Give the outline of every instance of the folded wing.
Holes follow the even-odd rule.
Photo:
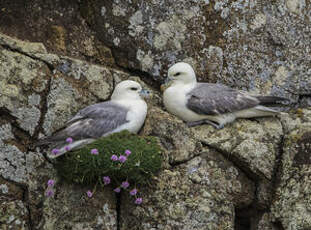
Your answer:
[[[254,107],[260,104],[260,101],[255,97],[250,95],[245,92],[233,89],[221,84],[202,83],[198,83],[196,88],[195,88],[187,94],[188,100],[186,106],[191,110],[199,114],[210,115],[218,115],[227,113],[231,113],[237,111]]]
[[[67,122],[65,127],[55,133],[51,136],[41,140],[37,143],[38,145],[47,144],[64,141],[67,137],[71,137],[75,140],[79,140],[89,138],[97,138],[102,136],[112,131],[122,125],[128,122],[126,119],[126,117],[128,110],[125,108],[113,102],[110,101],[91,105],[81,110],[72,118]]]

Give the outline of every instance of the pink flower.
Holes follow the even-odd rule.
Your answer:
[[[123,183],[122,181],[121,187],[123,187],[125,189],[129,187],[129,182],[128,181],[124,181]]]
[[[53,187],[55,183],[56,182],[52,179],[49,179],[47,183],[48,187]]]
[[[93,193],[89,190],[86,192],[88,197],[91,198],[93,195]]]
[[[118,159],[119,158],[115,155],[112,155],[111,158],[112,161],[117,161]]]
[[[135,204],[140,205],[142,202],[142,198],[138,198],[135,200]]]
[[[135,195],[137,194],[137,189],[133,189],[130,191],[130,195],[134,196]]]
[[[74,140],[70,137],[69,136],[66,140],[67,143],[71,144],[73,141]]]
[[[110,184],[111,180],[109,176],[104,176],[103,179],[105,185],[106,185]]]
[[[120,193],[121,189],[118,187],[114,189],[114,192],[119,193]]]
[[[54,195],[54,191],[50,189],[46,191],[46,196],[48,197],[52,197]]]
[[[51,151],[53,155],[56,155],[60,152],[59,149],[53,148],[55,149],[51,149],[53,150]]]
[[[130,150],[125,150],[125,155],[128,156],[132,153],[131,152]]]
[[[68,151],[70,151],[70,146],[65,146],[65,150]]]
[[[123,155],[120,155],[119,160],[122,164],[123,163],[127,160],[127,157]]]
[[[98,150],[96,149],[92,149],[91,152],[91,154],[98,155]]]

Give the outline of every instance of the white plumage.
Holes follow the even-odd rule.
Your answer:
[[[194,71],[190,65],[186,63],[180,62],[169,68],[168,73],[168,81],[171,82],[170,86],[164,91],[163,96],[164,105],[169,112],[177,116],[188,123],[189,126],[199,125],[197,124],[207,123],[212,125],[216,128],[223,128],[225,124],[232,122],[237,118],[245,118],[271,116],[278,114],[279,112],[264,106],[264,104],[272,104],[282,100],[288,100],[284,98],[272,96],[253,96],[244,91],[241,91],[233,89],[221,84],[203,83],[198,83]]]
[[[142,98],[142,96],[146,96],[150,92],[143,90],[140,84],[134,81],[127,80],[119,83],[115,88],[110,101],[100,103],[88,106],[81,110],[72,118],[68,121],[63,129],[44,139],[38,141],[37,145],[52,145],[60,150],[57,155],[50,155],[51,158],[58,157],[66,152],[65,146],[68,146],[71,150],[92,142],[99,137],[106,136],[113,133],[119,132],[123,130],[127,130],[133,133],[137,133],[143,125],[147,112],[147,104]],[[69,144],[64,141],[70,136],[74,141],[73,143]]]

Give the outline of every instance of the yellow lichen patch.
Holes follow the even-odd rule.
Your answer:
[[[62,26],[58,26],[54,25],[55,26],[51,26],[50,33],[50,41],[56,49],[63,52],[66,51],[66,30]]]

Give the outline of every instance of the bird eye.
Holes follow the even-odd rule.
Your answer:
[[[134,87],[129,88],[134,91],[138,90],[138,88]]]
[[[174,75],[174,76],[178,76],[182,73],[178,72],[175,74]]]

